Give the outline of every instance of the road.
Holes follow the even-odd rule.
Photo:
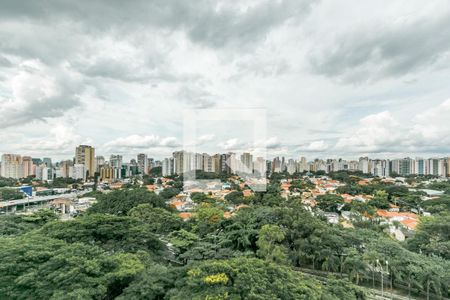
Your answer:
[[[4,201],[0,202],[0,208],[29,204],[52,201],[52,200],[64,198],[65,199],[74,199],[78,196],[82,195],[90,191],[81,191],[83,192],[73,193],[63,194],[44,196],[36,196],[28,198],[17,200]]]

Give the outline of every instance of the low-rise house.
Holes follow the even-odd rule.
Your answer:
[[[389,205],[389,212],[399,212],[399,206],[391,203]]]
[[[338,213],[330,212],[325,212],[324,215],[327,219],[327,221],[331,224],[338,224],[339,222],[339,215]]]

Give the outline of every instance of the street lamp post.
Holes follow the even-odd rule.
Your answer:
[[[381,296],[384,297],[384,273],[383,266],[377,258],[376,262],[380,269],[381,279]],[[389,275],[388,268],[388,262],[386,259],[385,263],[387,268],[386,275]],[[392,294],[391,292],[391,296],[392,298]]]

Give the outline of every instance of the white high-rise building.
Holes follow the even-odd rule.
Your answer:
[[[240,157],[242,165],[243,165],[243,169],[242,171],[249,174],[253,173],[253,155],[249,153],[245,152]]]
[[[170,176],[174,174],[174,158],[165,158],[162,163],[162,176]]]
[[[140,174],[148,174],[149,169],[148,164],[148,158],[146,154],[142,153],[137,155],[137,161],[138,169]]]
[[[254,163],[254,171],[259,174],[257,175],[264,176],[265,176],[267,170],[267,166],[266,161],[263,157],[257,157]]]
[[[75,164],[73,165],[75,166],[71,167],[72,171],[72,176],[70,176],[74,179],[82,179],[84,180],[86,176],[86,169],[84,164]]]
[[[2,157],[1,172],[0,176],[8,178],[13,178],[18,179],[24,177],[22,158],[20,155],[12,154],[3,154]]]
[[[369,158],[367,157],[361,157],[359,160],[359,165],[358,169],[364,173],[365,174],[369,173]]]
[[[123,160],[122,155],[111,155],[110,158],[109,164],[113,169],[114,172],[113,177],[117,179],[123,178],[122,177],[122,165],[123,163],[122,158]]]
[[[298,163],[298,172],[310,171],[309,170],[307,162],[306,157],[301,157]]]
[[[204,163],[203,159],[203,155],[199,153],[195,153],[194,157],[193,155],[194,160],[192,161],[191,168],[193,170],[203,170],[203,163]],[[206,155],[208,154],[203,154]]]
[[[213,157],[205,153],[203,153],[203,171],[208,172],[215,172],[215,166]]]
[[[287,165],[287,172],[292,175],[293,174],[297,171],[297,165],[295,161],[293,160],[295,159],[289,159]]]
[[[47,180],[51,180],[52,178],[51,179],[52,174],[51,169],[45,165],[44,165],[42,169],[42,178],[40,179],[47,181]]]

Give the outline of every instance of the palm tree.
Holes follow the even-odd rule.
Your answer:
[[[375,280],[376,266],[376,262],[378,258],[379,260],[378,253],[375,251],[369,251],[365,253],[364,252],[363,259],[370,267],[368,268],[371,270],[372,276],[372,285],[374,289],[375,287]]]
[[[322,270],[327,271],[331,271],[335,272],[339,270],[339,266],[340,262],[339,263],[339,258],[332,254],[331,254],[325,258],[322,264]]]
[[[430,266],[427,265],[422,271],[420,275],[420,278],[423,285],[426,286],[427,300],[431,299],[430,298],[430,289],[433,288],[434,292],[439,295],[440,295],[441,284],[441,280],[439,274],[440,273],[437,273],[435,269]]]
[[[368,268],[366,263],[359,254],[352,252],[347,258],[344,262],[343,268],[349,273],[350,278],[354,278],[356,284],[359,284],[360,276],[364,274],[367,270]]]
[[[240,222],[236,222],[228,227],[225,236],[224,243],[228,243],[232,245],[232,247],[238,250],[247,251],[245,250],[250,250],[257,235],[257,230],[253,228],[253,225]]]
[[[408,283],[408,299],[410,299],[411,291],[411,287],[412,285],[420,287],[421,286],[420,282],[416,279],[417,274],[420,274],[421,270],[418,266],[410,264],[410,265],[407,266],[405,271]]]

